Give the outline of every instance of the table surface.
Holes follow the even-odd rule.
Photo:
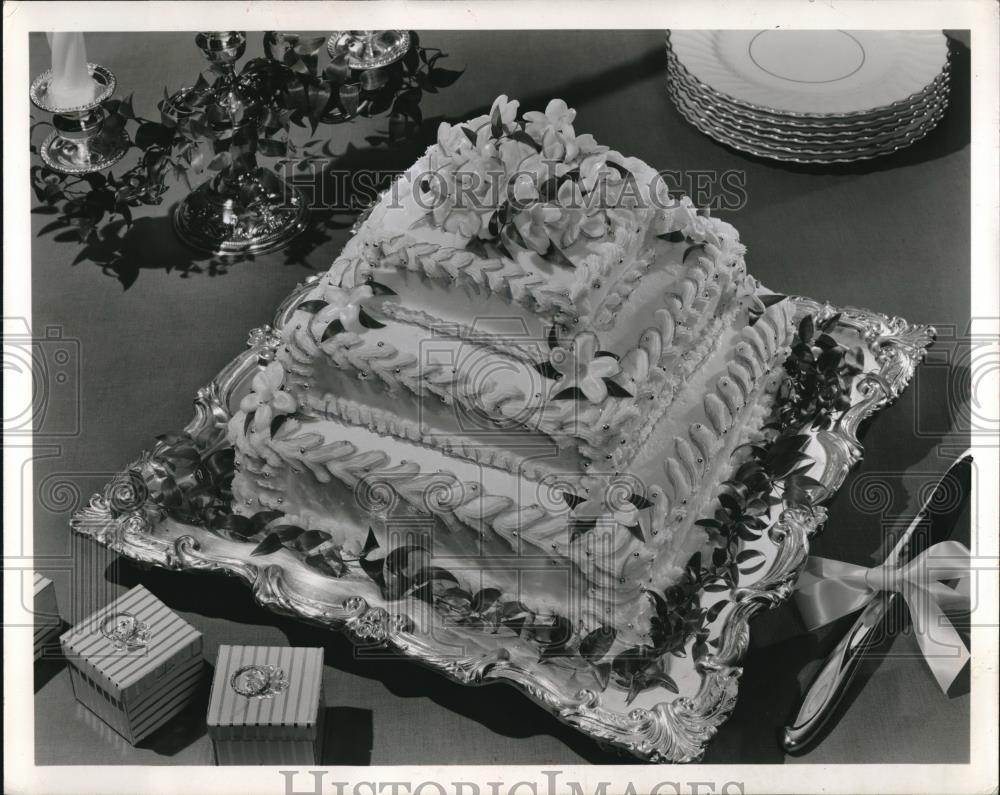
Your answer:
[[[71,378],[51,384],[34,451],[34,545],[41,569],[55,581],[63,618],[72,622],[140,582],[204,633],[206,661],[222,643],[318,645],[325,647],[326,764],[562,764],[624,762],[502,685],[469,689],[400,659],[359,660],[346,638],[270,614],[253,603],[248,589],[226,577],[141,570],[70,534],[67,523],[74,510],[160,433],[178,430],[191,418],[191,397],[244,346],[247,330],[267,321],[276,305],[303,277],[326,269],[347,239],[350,215],[326,211],[296,249],[221,268],[186,249],[173,237],[168,212],[184,192],[175,185],[162,206],[139,209],[116,266],[74,261],[80,247],[43,231],[51,217],[32,215],[32,331],[72,351]],[[743,175],[747,201],[737,211],[717,213],[740,228],[752,272],[772,289],[875,309],[939,328],[938,352],[895,406],[881,413],[863,438],[867,456],[830,505],[830,519],[812,549],[820,555],[873,565],[886,526],[915,510],[915,498],[963,441],[954,385],[962,381],[961,341],[969,320],[969,38],[956,35],[951,108],[939,128],[909,150],[865,164],[821,168],[784,165],[744,156],[706,138],[685,123],[666,97],[662,31],[445,31],[421,33],[423,42],[450,54],[441,64],[466,70],[456,84],[425,98],[423,140],[394,150],[370,147],[365,139],[385,126],[380,120],[319,130],[341,158],[335,167],[400,169],[431,140],[438,119],[461,120],[482,112],[499,93],[520,99],[522,110],[543,108],[549,98],[561,97],[578,110],[576,129],[663,169],[684,169],[690,181],[699,173]],[[836,630],[806,635],[790,605],[756,619],[736,710],[707,750],[706,763],[962,762],[968,759],[969,687],[942,695],[908,633],[891,640],[887,654],[865,663],[824,741],[802,757],[788,757],[777,747],[776,734],[795,708],[803,677],[836,643]],[[66,665],[53,660],[36,665],[36,759],[39,764],[212,764],[202,707],[191,710],[134,749],[74,702]],[[190,33],[88,35],[88,53],[118,75],[120,96],[134,92],[137,113],[153,119],[164,89],[189,85],[202,65]],[[44,37],[31,35],[31,75],[49,66]],[[250,33],[249,55],[260,54],[262,34]]]

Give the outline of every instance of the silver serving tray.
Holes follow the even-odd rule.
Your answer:
[[[745,547],[763,553],[765,563],[730,592],[701,592],[702,607],[728,601],[711,626],[712,654],[670,658],[670,675],[677,683],[677,695],[658,684],[628,701],[626,689],[612,681],[603,689],[595,677],[564,659],[539,663],[538,649],[521,640],[446,623],[427,604],[413,599],[387,601],[371,580],[358,570],[335,579],[320,575],[287,550],[251,558],[252,545],[225,537],[214,531],[168,518],[151,499],[132,513],[113,512],[105,496],[98,494],[70,521],[74,530],[133,560],[174,570],[221,571],[241,578],[252,588],[256,600],[276,611],[348,633],[357,639],[385,646],[467,685],[505,681],[566,722],[605,744],[657,763],[697,761],[735,704],[742,659],[749,646],[749,619],[758,611],[779,605],[789,597],[808,554],[809,540],[826,519],[826,509],[802,505],[770,513],[768,531]],[[828,430],[810,430],[808,453],[816,463],[808,473],[834,492],[863,454],[856,435],[860,422],[898,397],[934,336],[934,329],[861,309],[836,307],[793,296],[799,314],[812,313],[817,323],[840,314],[832,335],[865,350],[864,372],[854,379],[850,405]],[[312,283],[306,282],[283,302],[271,325],[252,331],[246,350],[196,394],[195,416],[185,429],[203,455],[226,447],[226,425],[257,371],[273,357],[279,341],[277,333]],[[165,452],[162,441],[123,470],[123,474],[154,462]]]

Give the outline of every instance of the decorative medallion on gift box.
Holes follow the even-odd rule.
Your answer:
[[[137,586],[109,605],[90,616],[62,635],[61,642],[64,653],[71,665],[71,677],[76,698],[130,742],[135,744],[164,724],[192,701],[203,678],[202,635],[142,586]]]
[[[218,764],[317,764],[322,746],[322,683],[323,651],[319,648],[301,648],[221,645],[219,650],[207,715],[208,732],[212,738]]]

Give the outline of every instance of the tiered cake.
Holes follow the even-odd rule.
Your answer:
[[[419,534],[435,559],[472,589],[494,588],[541,616],[559,616],[581,631],[613,626],[621,644],[642,645],[649,637],[652,606],[646,590],[661,592],[679,579],[687,558],[710,542],[696,519],[714,515],[718,489],[743,459],[739,446],[755,436],[764,422],[793,331],[787,301],[764,308],[747,273],[736,229],[670,196],[654,169],[574,132],[574,112],[559,100],[518,118],[518,103],[501,96],[488,114],[459,125],[441,124],[437,143],[383,196],[339,257],[284,325],[282,345],[229,425],[239,470],[232,486],[238,513],[278,509],[295,525],[328,532],[346,559],[360,555],[370,530],[387,550]]]

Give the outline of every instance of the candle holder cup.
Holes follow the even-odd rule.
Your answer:
[[[50,90],[53,78],[52,70],[47,70],[36,77],[30,88],[30,98],[35,107],[53,114],[52,123],[54,130],[41,145],[39,153],[46,166],[59,173],[78,175],[89,174],[109,168],[123,157],[131,145],[127,132],[123,128],[111,129],[106,123],[108,116],[101,105],[114,94],[117,84],[115,75],[107,68],[97,64],[88,64],[88,69],[95,86],[93,98],[84,104],[68,107],[59,103]]]
[[[191,247],[214,255],[233,256],[268,252],[284,247],[307,227],[308,207],[302,193],[256,161],[258,123],[264,109],[255,85],[237,75],[234,64],[245,52],[246,37],[244,32],[199,32],[195,42],[206,58],[222,73],[220,79],[198,99],[214,135],[217,150],[230,152],[230,164],[211,179],[194,190],[178,205],[173,214],[173,225],[178,236]],[[174,113],[184,115],[184,96],[175,95],[168,101]]]

